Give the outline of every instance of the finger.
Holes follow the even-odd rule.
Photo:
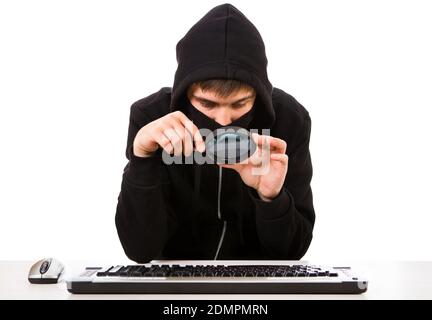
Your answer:
[[[192,154],[193,150],[193,138],[192,134],[188,131],[186,129],[183,142],[184,146],[184,153],[186,156],[190,156]]]
[[[255,142],[257,145],[257,147],[254,152],[246,161],[254,166],[260,166],[262,162],[262,154],[263,136],[261,136],[255,133],[252,133],[252,138]],[[260,145],[258,145],[258,141],[260,141]]]
[[[201,134],[197,126],[193,124],[193,122],[189,120],[188,119],[185,126],[187,130],[191,133],[193,142],[194,142],[196,150],[197,150],[200,152],[204,152],[205,150],[205,143]]]
[[[257,154],[254,155],[248,159],[247,160],[247,164],[249,164],[255,167],[260,166],[262,165],[263,161],[263,157],[261,155]]]
[[[255,151],[249,158],[245,160],[246,162],[251,164],[254,166],[258,166],[261,164],[262,160],[262,148],[258,146]]]
[[[270,161],[271,152],[270,149],[270,138],[272,138],[268,136],[264,136],[264,142],[261,147],[261,153],[262,151],[261,157],[261,161],[264,163],[269,163]]]
[[[264,141],[264,136],[262,135],[258,135],[260,134],[254,132],[252,133],[252,137],[253,141],[258,145],[256,146],[260,146],[262,145]]]
[[[281,139],[269,136],[261,135],[260,135],[256,133],[252,133],[252,137],[255,142],[258,146],[262,146],[266,141],[270,144],[270,150],[279,153],[285,153],[287,145],[285,141]],[[267,136],[268,140],[265,139]]]
[[[194,123],[181,112],[179,111],[174,113],[175,118],[181,122],[186,129],[187,130],[191,133],[196,149],[200,152],[204,152],[205,148],[205,144],[197,126],[193,124]]]
[[[176,156],[178,156],[182,154],[182,140],[177,134],[175,130],[171,127],[166,129],[163,132],[165,136],[169,139],[171,144],[172,144],[175,157]]]
[[[177,121],[179,122],[175,122],[172,124],[175,131],[182,141],[182,150],[185,156],[189,156],[192,154],[193,150],[193,145],[191,133],[188,131],[186,129],[181,122]]]
[[[163,132],[158,132],[155,137],[155,141],[157,142],[159,146],[169,154],[173,153],[174,149],[173,145],[172,145],[170,140],[165,136]]]
[[[256,151],[250,159],[250,163],[255,167],[266,167],[269,165],[271,152],[270,150],[269,137],[265,136],[263,136],[261,143],[261,145],[257,147]]]
[[[270,158],[274,161],[278,161],[284,164],[287,164],[289,159],[287,155],[285,154],[271,154]]]

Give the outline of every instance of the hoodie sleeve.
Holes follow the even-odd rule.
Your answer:
[[[300,134],[295,147],[289,156],[288,169],[283,188],[277,197],[269,202],[262,201],[257,194],[255,190],[250,188],[250,194],[255,204],[256,212],[256,224],[258,236],[262,247],[270,259],[292,259],[299,260],[306,252],[312,239],[312,234],[315,218],[315,214],[313,206],[312,192],[310,184],[312,177],[312,167],[309,146],[311,127],[311,120],[308,114],[304,117],[303,128]]]
[[[120,194],[119,193],[115,221],[118,234],[124,250],[129,259],[140,263],[144,263],[157,258],[164,246],[171,231],[174,227],[174,219],[165,199],[169,196],[168,189],[169,182],[166,170],[159,153],[147,158],[136,157],[133,153],[133,141],[138,131],[150,121],[136,105],[132,105],[131,110],[126,155],[129,161],[124,170],[123,175]]]

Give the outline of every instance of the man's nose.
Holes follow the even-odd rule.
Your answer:
[[[217,114],[215,116],[214,120],[220,124],[224,126],[228,125],[231,123],[232,123],[231,115],[228,109],[229,108],[221,108],[221,110],[218,110]]]

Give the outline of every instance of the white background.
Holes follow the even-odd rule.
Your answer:
[[[171,86],[176,68],[175,45],[194,23],[221,1],[160,1],[0,1],[0,259],[38,259],[49,256],[65,259],[107,259],[123,261],[125,257],[116,233],[114,218],[123,168],[126,164],[125,151],[130,104],[164,86]],[[313,242],[305,258],[313,261],[352,260],[432,260],[431,202],[432,72],[432,6],[426,1],[302,1],[232,1],[257,27],[264,38],[269,62],[268,72],[272,84],[292,94],[309,110],[312,120],[311,152],[314,168],[313,186],[316,220]]]

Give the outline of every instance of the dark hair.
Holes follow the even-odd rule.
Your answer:
[[[237,80],[231,79],[210,79],[196,82],[193,84],[200,87],[203,92],[208,90],[216,93],[217,96],[225,98],[235,92],[243,90],[250,91],[255,91],[253,87],[246,83]]]

